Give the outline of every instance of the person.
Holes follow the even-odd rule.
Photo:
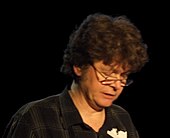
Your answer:
[[[94,13],[88,15],[79,26],[71,34],[69,38],[68,43],[63,55],[63,63],[61,66],[61,72],[71,77],[71,82],[66,85],[62,92],[57,93],[56,95],[52,95],[39,100],[32,101],[22,106],[11,118],[6,128],[3,136],[9,138],[79,138],[139,138],[139,133],[133,122],[129,112],[119,105],[114,103],[118,98],[126,86],[128,86],[134,81],[130,79],[132,74],[140,71],[148,61],[149,58],[148,53],[147,46],[144,42],[140,31],[130,20],[126,15],[113,16],[101,13]]]

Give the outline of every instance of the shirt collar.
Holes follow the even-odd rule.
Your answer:
[[[59,98],[60,100],[59,99],[60,103],[61,110],[60,108],[61,112],[61,115],[63,119],[63,124],[66,129],[69,127],[74,125],[83,123],[83,120],[82,120],[80,115],[71,98],[68,92],[68,88],[66,87],[63,91],[59,97],[61,98]]]

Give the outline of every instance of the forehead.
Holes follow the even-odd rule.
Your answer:
[[[129,72],[130,68],[128,65],[126,65],[114,62],[108,65],[104,64],[103,61],[98,61],[94,63],[95,67],[96,67],[102,71],[106,72],[110,72],[119,73]]]

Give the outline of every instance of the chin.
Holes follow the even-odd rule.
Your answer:
[[[113,101],[104,101],[99,105],[105,108],[106,107],[108,107],[112,105]]]

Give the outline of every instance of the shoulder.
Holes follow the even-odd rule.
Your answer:
[[[49,112],[55,112],[59,109],[58,108],[59,105],[57,104],[59,100],[58,99],[59,95],[53,95],[42,99],[29,102],[20,107],[13,116],[14,120],[18,120],[19,122],[19,120],[23,122],[24,121],[26,123],[30,123],[30,119],[32,118],[36,118],[36,117],[44,115],[42,114],[47,114]]]
[[[6,135],[9,131],[9,135],[13,135],[13,133],[14,131],[16,135],[22,135],[31,134],[33,131],[42,129],[42,127],[44,127],[48,125],[50,125],[52,128],[56,126],[56,123],[59,124],[59,104],[57,104],[59,100],[59,95],[55,95],[47,97],[43,99],[38,100],[27,103],[18,109],[15,114],[11,117],[10,121],[7,126],[4,135]],[[59,128],[62,125],[58,125]],[[56,116],[55,117],[55,118],[52,117]]]
[[[15,113],[12,117],[10,121],[9,125],[13,126],[13,127],[18,124],[26,126],[32,127],[39,126],[39,124],[46,123],[43,121],[47,121],[53,122],[49,119],[51,119],[51,116],[57,116],[59,112],[59,104],[57,104],[59,100],[58,99],[59,95],[54,95],[42,99],[29,102],[20,107]]]
[[[67,91],[66,87],[64,90],[59,93],[55,95],[48,96],[44,98],[37,100],[29,102],[25,104],[16,111],[16,113],[12,116],[18,119],[27,120],[27,119],[31,119],[35,118],[34,119],[47,116],[47,114],[51,114],[51,115],[55,116],[59,114],[60,107],[59,100],[60,102],[59,97],[62,97],[63,93],[66,93]]]
[[[25,113],[33,109],[44,108],[52,108],[56,107],[57,103],[58,103],[58,99],[59,95],[53,95],[51,96],[50,96],[37,100],[29,102],[23,105],[17,112]]]

